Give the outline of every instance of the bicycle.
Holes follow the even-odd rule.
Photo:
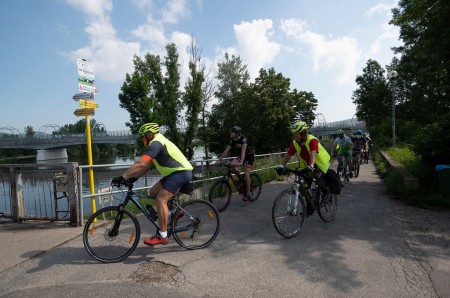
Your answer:
[[[294,173],[294,178],[287,178],[290,184],[290,188],[282,191],[274,201],[272,209],[272,222],[277,232],[282,236],[286,238],[291,238],[297,235],[302,230],[307,216],[311,216],[316,211],[321,219],[325,222],[329,222],[334,219],[337,211],[337,195],[333,194],[329,191],[328,186],[321,187],[316,184],[315,195],[311,189],[312,183],[315,179],[311,177],[305,169],[293,169],[285,168],[285,174]]]
[[[362,162],[362,160],[360,160],[360,152],[359,150],[357,151],[352,151],[353,158],[354,172],[354,176],[355,178],[358,177],[360,169],[360,165]]]
[[[365,164],[368,164],[369,157],[369,153],[368,149],[366,150],[364,150],[363,153],[363,160]]]
[[[341,154],[339,155],[338,156],[338,165],[337,172],[340,178],[342,188],[343,186],[344,188],[344,184],[348,183],[350,181],[349,174],[348,166],[346,157],[342,154]]]
[[[145,208],[138,202],[137,198],[154,199],[145,194],[141,194],[133,191],[133,183],[126,179],[117,187],[124,198],[117,206],[105,207],[94,213],[87,221],[83,231],[83,242],[87,251],[94,259],[106,263],[119,262],[128,257],[137,247],[140,237],[140,225],[136,216],[125,207],[132,202],[153,225],[159,229],[156,210],[149,204]],[[205,248],[213,242],[220,232],[220,219],[218,210],[210,203],[204,200],[190,200],[181,204],[177,203],[174,196],[169,202],[169,206],[174,206],[170,213],[168,229],[168,236],[172,236],[179,245],[190,250]],[[193,182],[188,182],[179,192],[176,196],[182,193],[191,195],[193,190]],[[127,190],[121,187],[125,186]]]
[[[220,165],[220,166],[228,168],[226,172],[223,176],[211,186],[208,197],[210,202],[217,208],[220,213],[226,210],[230,203],[232,194],[232,186],[230,180],[239,193],[245,196],[245,179],[243,174],[239,174],[236,179],[231,167],[235,167],[228,162]],[[252,172],[250,174],[250,179],[251,183],[250,188],[251,195],[248,200],[252,202],[257,200],[261,193],[262,185],[261,179],[256,173]]]

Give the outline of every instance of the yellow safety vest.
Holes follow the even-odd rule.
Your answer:
[[[167,152],[169,156],[165,161],[159,161],[164,163],[160,164],[154,157],[153,162],[156,168],[163,177],[165,177],[176,171],[193,170],[193,167],[176,145],[175,146],[172,142],[162,135],[158,133],[150,142],[149,147],[152,142],[157,141],[161,143]]]
[[[318,147],[319,147],[315,162],[317,166],[323,173],[327,173],[329,166],[330,160],[330,156],[326,150],[323,147],[319,141],[318,143]],[[301,148],[300,144],[296,141],[294,139],[293,143],[296,150],[299,161],[299,168],[303,168],[309,165],[307,163],[306,161],[302,159],[300,154]],[[310,154],[310,148],[309,144],[312,139],[318,139],[313,136],[314,135],[308,134],[307,139],[304,144]]]

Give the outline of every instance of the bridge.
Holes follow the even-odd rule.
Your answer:
[[[35,149],[40,150],[62,148],[75,145],[82,145],[87,143],[86,135],[83,133],[78,133],[74,134],[67,134],[63,135],[57,134],[42,134],[31,136],[27,136],[13,135],[0,138],[0,149]],[[121,131],[111,131],[93,132],[91,135],[91,143],[104,144],[134,144],[139,137],[127,130]]]
[[[355,116],[351,119],[327,123],[324,117],[321,113],[315,114],[316,118],[313,125],[309,129],[310,133],[316,136],[327,136],[336,135],[338,129],[342,129],[345,133],[353,132],[357,130],[361,130],[365,133],[367,133],[366,126],[364,121],[359,121]]]
[[[61,127],[54,124],[47,124],[42,128],[52,128],[54,132],[51,134],[41,132],[32,136],[24,136],[16,129],[12,127],[0,127],[0,130],[9,130],[12,134],[0,137],[0,149],[35,149],[39,150],[63,148],[70,146],[87,144],[85,133],[66,134],[64,135],[54,133]],[[324,116],[320,113],[318,113],[312,126],[309,130],[314,136],[327,136],[336,135],[337,129],[342,129],[346,132],[361,130],[365,131],[366,127],[364,121],[359,121],[355,116],[351,119],[327,123]],[[128,130],[114,131],[108,131],[103,127],[99,132],[92,128],[91,137],[92,144],[134,144],[138,137],[137,135],[133,134]],[[103,125],[102,123],[97,123],[93,128]]]

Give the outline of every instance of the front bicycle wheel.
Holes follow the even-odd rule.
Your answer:
[[[261,193],[262,188],[262,184],[261,179],[256,173],[250,173],[251,186],[250,187],[251,196],[249,198],[250,201],[256,201],[259,197]]]
[[[217,208],[212,204],[204,200],[193,200],[183,204],[173,217],[172,224],[172,234],[175,241],[181,246],[191,250],[204,248],[211,244],[219,234],[220,228],[220,217]]]
[[[318,203],[317,209],[319,216],[323,221],[328,222],[332,221],[334,219],[337,212],[337,195],[333,194],[327,189],[326,193],[324,195],[323,190],[319,189],[317,189],[316,194],[316,199]]]
[[[288,189],[281,192],[276,198],[273,204],[272,211],[272,221],[275,228],[278,233],[282,236],[286,238],[291,238],[295,236],[300,232],[304,225],[307,213],[306,208],[306,204],[302,199],[295,195],[295,191],[292,189]]]
[[[347,182],[347,178],[345,177],[347,177],[346,170],[345,171],[346,166],[340,166],[338,169],[338,174],[341,185],[341,187],[344,187],[345,183]]]
[[[214,183],[211,187],[209,193],[209,202],[210,202],[216,207],[219,212],[224,212],[222,211],[226,210],[230,203],[232,194],[232,190],[230,184],[225,180],[219,180]]]
[[[134,251],[138,244],[140,236],[140,226],[136,217],[129,211],[118,206],[111,206],[99,210],[92,215],[88,220],[85,225],[83,233],[83,242],[86,249],[91,256],[97,260],[106,263],[119,262],[126,258]]]

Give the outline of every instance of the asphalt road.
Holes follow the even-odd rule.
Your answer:
[[[373,164],[362,165],[360,176],[347,185],[338,199],[339,207],[336,219],[329,223],[322,222],[316,213],[308,218],[301,233],[293,239],[284,239],[276,233],[271,220],[271,209],[273,201],[277,194],[289,185],[282,181],[265,184],[260,198],[254,202],[244,202],[236,195],[227,210],[221,214],[221,233],[211,246],[203,250],[189,251],[178,246],[173,240],[168,245],[151,248],[141,243],[133,254],[123,262],[112,264],[101,264],[90,257],[84,249],[81,237],[77,236],[71,240],[61,239],[61,244],[38,254],[22,253],[25,259],[14,265],[0,271],[0,297],[98,297],[126,295],[132,297],[146,296],[163,297],[450,297],[450,270],[449,233],[436,235],[427,230],[427,243],[420,242],[417,233],[411,234],[409,221],[414,222],[411,212],[405,213],[405,207],[390,199],[375,172]],[[149,224],[143,223],[141,241],[155,231]],[[36,242],[45,240],[45,233],[51,233],[51,229],[42,229],[35,232]],[[32,240],[25,244],[30,252],[35,249]],[[13,253],[15,243],[9,242],[8,246]],[[0,241],[9,241],[5,236]]]

